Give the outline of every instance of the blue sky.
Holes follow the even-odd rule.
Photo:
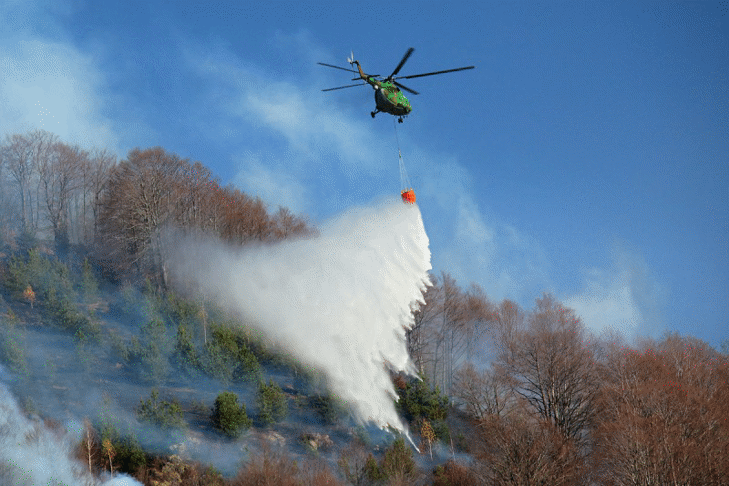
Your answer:
[[[367,87],[323,93],[321,89],[350,83],[346,73],[316,65],[316,61],[344,65],[351,49],[368,72],[389,74],[409,46],[417,49],[399,74],[405,75],[475,64],[476,70],[410,80],[405,83],[422,94],[410,97],[414,113],[397,128],[403,157],[418,197],[437,271],[448,271],[464,286],[477,281],[494,301],[511,297],[527,308],[545,290],[574,307],[594,331],[613,326],[628,334],[660,335],[666,329],[696,336],[716,346],[729,336],[729,1],[716,2],[312,2],[271,0],[267,2],[34,2],[10,0],[0,4],[0,135],[41,127],[83,147],[108,147],[123,158],[131,147],[159,146],[209,166],[223,181],[260,196],[272,206],[285,205],[319,223],[353,205],[366,204],[400,190],[394,118],[382,113],[372,120],[373,92]]]

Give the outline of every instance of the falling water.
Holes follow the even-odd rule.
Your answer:
[[[405,431],[405,427],[396,412],[393,400],[395,392],[386,366],[412,373],[414,369],[407,352],[404,330],[413,324],[412,305],[422,301],[431,266],[428,240],[418,207],[392,199],[371,206],[352,209],[323,224],[317,237],[241,249],[233,249],[219,242],[186,241],[182,243],[171,267],[173,275],[185,282],[197,284],[207,297],[242,317],[276,343],[286,348],[304,363],[326,373],[333,392],[350,404],[358,419]]]

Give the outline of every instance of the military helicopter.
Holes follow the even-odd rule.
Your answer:
[[[400,62],[391,74],[384,79],[379,75],[369,75],[364,73],[359,62],[355,60],[353,54],[347,59],[350,65],[356,65],[358,71],[320,62],[317,64],[358,74],[360,76],[351,80],[365,80],[361,83],[325,89],[321,91],[330,91],[369,84],[375,91],[376,110],[371,112],[372,119],[377,113],[384,112],[398,117],[398,122],[403,123],[403,117],[408,115],[412,110],[409,100],[402,94],[401,89],[416,95],[419,93],[399,83],[396,79],[408,79],[471,69],[476,66],[470,66],[405,76],[396,76],[415,49],[411,47],[407,51]]]

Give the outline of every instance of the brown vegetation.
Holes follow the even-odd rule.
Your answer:
[[[437,441],[460,442],[450,434],[446,418],[450,406],[459,408],[471,427],[465,427],[473,462],[450,461],[431,469],[433,484],[546,485],[729,485],[729,358],[696,339],[674,335],[633,346],[596,342],[578,317],[549,294],[542,296],[530,313],[508,300],[494,305],[477,285],[462,289],[448,273],[435,275],[425,295],[426,304],[414,312],[414,326],[407,331],[407,347],[424,381],[411,383],[398,374],[392,379],[402,398],[399,406],[413,418],[412,431],[430,453],[419,461],[434,460]],[[24,134],[8,135],[0,145],[0,239],[14,250],[37,238],[53,240],[58,254],[73,246],[93,248],[106,276],[129,281],[148,279],[162,289],[167,285],[168,248],[163,234],[169,228],[221,238],[236,245],[280,240],[313,232],[305,219],[282,207],[272,214],[264,202],[229,186],[225,187],[199,162],[191,162],[161,148],[133,149],[121,163],[105,151],[88,152],[57,140],[54,134],[37,130]],[[340,478],[319,461],[300,464],[280,451],[265,450],[245,463],[234,478],[226,479],[209,468],[172,457],[150,457],[136,444],[123,442],[86,422],[76,455],[91,473],[125,471],[149,485],[298,485],[341,484]],[[376,458],[372,449],[356,443],[340,453],[340,473],[351,485],[427,483],[402,438]],[[20,355],[14,337],[3,331],[0,353],[7,362]],[[31,306],[41,298],[42,287],[26,285],[17,289]],[[203,330],[207,342],[207,325],[203,307]]]
[[[104,150],[86,151],[59,141],[54,134],[40,129],[24,134],[8,135],[0,147],[0,212],[4,241],[10,243],[18,234],[28,238],[48,238],[53,240],[57,251],[64,253],[71,243],[96,247],[97,262],[102,264],[107,276],[128,280],[150,279],[163,287],[167,282],[166,263],[169,251],[163,239],[163,232],[170,228],[220,237],[235,244],[245,244],[252,241],[268,242],[311,233],[312,229],[303,218],[282,207],[271,214],[263,201],[249,196],[231,186],[223,187],[200,162],[191,162],[159,147],[131,150],[126,159],[116,164],[115,158]]]
[[[729,364],[726,356],[721,355],[698,340],[672,335],[660,342],[647,344],[642,349],[614,348],[608,360],[609,371],[606,375],[605,390],[606,413],[599,426],[600,458],[605,484],[616,485],[641,484],[729,484]]]

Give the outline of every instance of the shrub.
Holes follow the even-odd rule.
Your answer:
[[[158,391],[153,388],[150,398],[145,401],[140,399],[140,404],[137,410],[137,415],[141,421],[151,423],[163,429],[183,428],[185,425],[182,409],[178,402],[174,399],[172,402],[160,400]]]
[[[107,457],[100,456],[99,459],[103,468],[108,470],[112,466],[108,460],[108,451],[112,452],[113,467],[115,471],[120,471],[129,474],[135,474],[140,468],[145,467],[148,461],[147,455],[144,451],[134,435],[121,435],[114,425],[102,419],[101,428],[101,442],[107,442]]]
[[[260,381],[257,398],[258,416],[259,421],[265,425],[270,425],[284,419],[288,412],[288,402],[286,396],[278,385],[273,380],[269,380],[269,384],[267,386],[264,381]]]
[[[411,424],[415,424],[425,419],[429,421],[437,438],[442,439],[450,435],[445,421],[448,411],[448,397],[441,395],[438,387],[431,389],[425,379],[421,380],[413,380],[406,384],[404,389],[399,391],[400,397],[397,403],[397,407]]]
[[[233,378],[233,373],[236,365],[235,358],[228,353],[215,341],[211,340],[205,345],[202,366],[206,374],[221,381],[226,384],[231,382]]]
[[[165,324],[161,319],[151,319],[141,330],[140,335],[141,341],[133,337],[131,349],[129,355],[130,362],[138,364],[141,377],[148,382],[159,384],[165,380],[169,371],[169,362],[168,358],[170,351],[171,343],[167,336]]]
[[[214,427],[230,437],[237,437],[244,430],[250,427],[252,423],[246,412],[245,404],[238,405],[238,399],[237,395],[231,392],[222,392],[216,399],[211,418]]]
[[[24,374],[28,371],[27,367],[25,346],[23,344],[23,336],[17,325],[17,319],[13,313],[9,311],[9,318],[0,318],[0,360],[4,363],[14,372]]]
[[[433,486],[470,486],[474,484],[478,484],[478,476],[466,466],[453,460],[449,460],[444,464],[437,466],[434,471],[434,479]]]
[[[87,257],[85,258],[83,263],[81,275],[80,289],[83,294],[84,298],[87,302],[93,301],[98,295],[99,285]]]
[[[412,449],[405,444],[403,437],[398,437],[385,451],[380,468],[385,477],[413,477],[415,473],[415,464]]]
[[[309,405],[322,419],[326,424],[330,425],[335,423],[346,416],[348,411],[346,403],[334,395],[329,394],[327,395],[314,395],[309,398]]]
[[[181,371],[189,373],[194,370],[201,368],[200,358],[193,344],[191,335],[186,326],[182,324],[178,326],[176,342],[172,356],[172,360],[174,363]]]
[[[261,367],[258,360],[253,352],[245,344],[241,343],[239,346],[237,357],[237,364],[232,377],[237,381],[245,381],[252,382],[261,381],[262,377]]]

